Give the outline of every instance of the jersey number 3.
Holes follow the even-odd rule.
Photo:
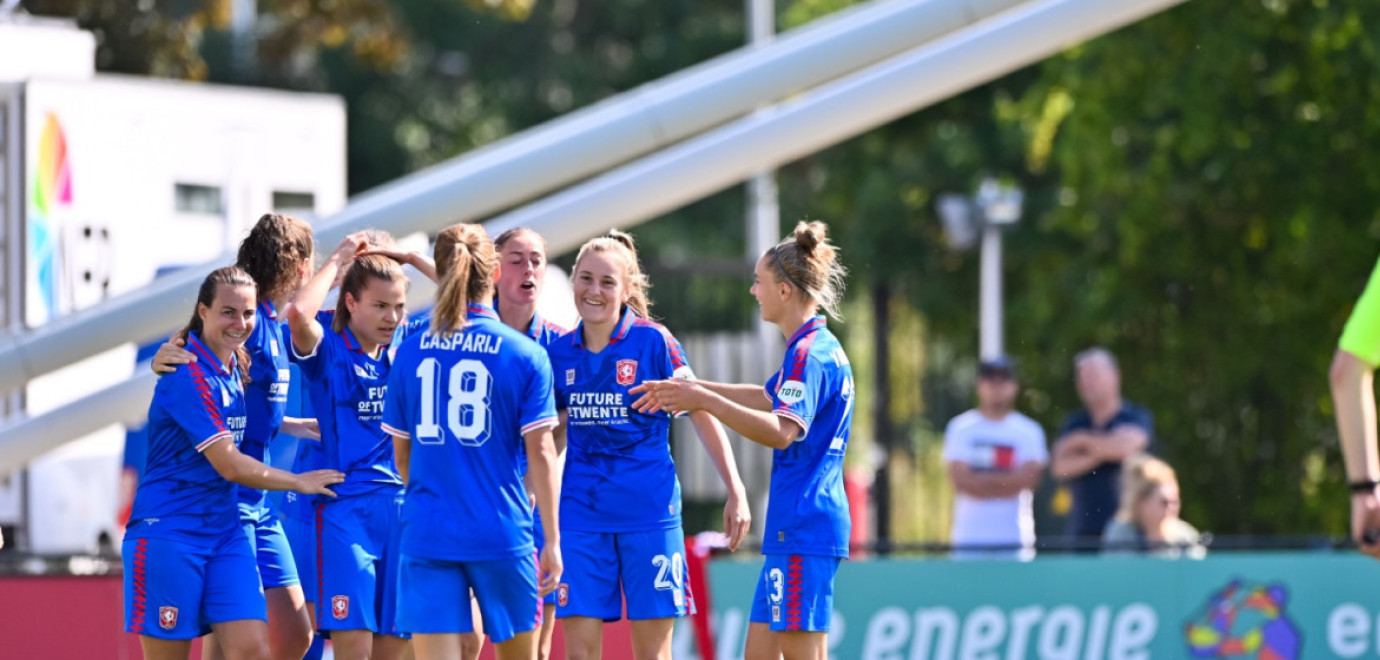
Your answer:
[[[482,362],[470,359],[460,360],[450,368],[446,376],[447,385],[446,392],[442,393],[440,379],[442,368],[437,358],[427,357],[418,364],[416,374],[420,382],[420,419],[416,429],[418,442],[425,444],[443,444],[445,439],[438,417],[438,400],[444,403],[446,428],[462,445],[475,447],[482,446],[490,436],[490,417],[489,400],[492,384],[490,372]]]

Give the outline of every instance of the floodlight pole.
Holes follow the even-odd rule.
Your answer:
[[[982,232],[980,259],[979,328],[980,358],[984,360],[998,357],[1004,353],[1003,319],[1002,264],[1002,229],[989,223]]]
[[[777,185],[774,170],[763,170],[754,175],[748,182],[747,190],[748,204],[746,255],[749,267],[755,267],[757,260],[780,239],[780,216]],[[745,0],[749,46],[759,48],[770,44],[775,38],[774,0]],[[774,349],[781,340],[780,333],[774,324],[762,320],[759,315],[754,324],[762,356],[774,356]],[[763,367],[770,369],[771,357],[767,357],[768,364]]]
[[[979,324],[979,359],[992,359],[1004,354],[1003,325],[1002,258],[1002,229],[1019,221],[1022,209],[1024,193],[1015,186],[1001,184],[996,179],[988,178],[981,183],[973,201],[983,221],[980,261]]]

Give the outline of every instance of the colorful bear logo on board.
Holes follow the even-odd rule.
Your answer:
[[[1189,652],[1193,658],[1237,658],[1259,660],[1298,660],[1301,647],[1301,637],[1297,625],[1288,618],[1286,607],[1289,593],[1282,584],[1249,584],[1235,579],[1210,597],[1196,617],[1185,624],[1184,633]]]

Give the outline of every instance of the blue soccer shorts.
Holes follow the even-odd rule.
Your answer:
[[[287,544],[294,564],[297,568],[299,580],[306,602],[315,603],[318,596],[318,586],[317,579],[318,571],[316,545],[317,531],[315,510],[313,510],[309,518],[303,519],[287,516],[281,522]]]
[[[678,528],[635,532],[597,532],[563,531],[561,547],[565,572],[556,591],[558,618],[580,616],[612,621],[621,619],[624,599],[629,620],[643,620],[685,616],[695,612],[693,593],[686,571],[683,529]]]
[[[399,558],[401,492],[386,490],[378,492],[318,503],[317,544],[318,566],[316,606],[318,627],[323,630],[367,630],[380,634],[406,637],[405,631],[396,625]]]
[[[441,634],[473,632],[475,628],[469,595],[472,589],[478,603],[484,631],[494,643],[502,643],[521,633],[532,631],[540,627],[542,619],[542,604],[538,596],[536,558],[530,555],[508,559],[485,561],[456,561],[432,559],[403,555],[399,578],[400,584],[398,622],[400,627],[414,634]]]
[[[834,578],[841,561],[839,557],[787,555],[767,555],[753,599],[749,620],[753,623],[767,623],[774,632],[792,631],[828,632],[832,614]]]
[[[265,507],[252,507],[240,503],[240,522],[247,537],[255,549],[259,571],[263,587],[268,589],[300,585],[299,573],[282,523]]]
[[[253,549],[241,530],[237,528],[218,538],[195,542],[156,538],[126,538],[122,544],[126,619],[126,631],[160,639],[189,640],[210,632],[212,624],[243,620],[267,620],[266,602],[257,571]]]

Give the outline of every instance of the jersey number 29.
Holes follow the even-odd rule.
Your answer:
[[[416,374],[420,382],[420,419],[417,425],[417,441],[423,444],[442,444],[445,440],[438,417],[438,400],[444,402],[446,427],[464,446],[481,447],[490,436],[490,417],[489,400],[492,384],[490,372],[482,362],[470,359],[460,360],[452,366],[446,374],[447,388],[444,394],[440,391],[441,366],[437,358],[427,357],[418,364]]]

